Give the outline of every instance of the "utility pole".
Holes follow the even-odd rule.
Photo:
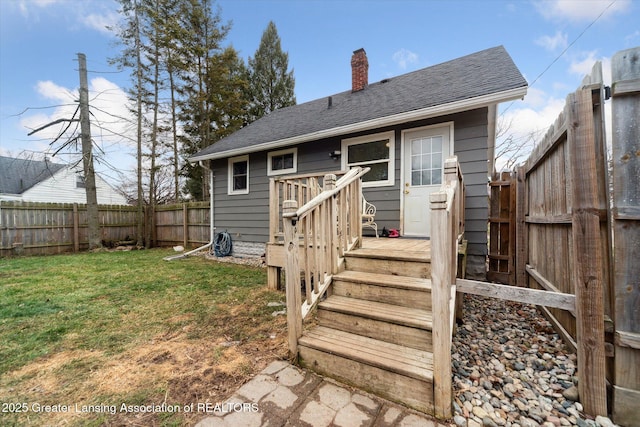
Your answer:
[[[82,151],[84,174],[84,181],[86,193],[89,249],[91,250],[102,247],[100,236],[97,195],[95,179],[95,174],[93,162],[89,110],[88,84],[86,62],[86,56],[82,53],[78,53],[80,87],[79,94],[80,116]]]

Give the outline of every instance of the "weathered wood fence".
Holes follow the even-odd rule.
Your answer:
[[[76,252],[88,249],[88,233],[86,204],[64,204],[3,201],[0,205],[0,256],[53,254],[67,252]],[[165,246],[182,245],[186,247],[200,245],[209,241],[209,202],[193,202],[181,204],[157,206],[155,214],[155,231],[154,236],[155,246]],[[99,217],[101,238],[104,242],[109,243],[135,239],[137,224],[136,206],[99,205]]]
[[[155,223],[154,246],[168,246],[181,245],[185,247],[197,245],[199,246],[210,242],[210,206],[209,202],[193,202],[167,205],[160,205],[155,208]]]
[[[606,149],[604,141],[604,92],[601,76],[601,67],[597,64],[590,78],[585,79],[581,88],[568,96],[564,110],[524,165],[518,171],[522,187],[517,203],[524,206],[524,218],[517,218],[517,234],[524,236],[516,264],[520,277],[528,287],[576,295],[575,311],[571,311],[542,307],[548,317],[563,336],[578,352],[579,394],[586,411],[591,414],[607,415],[605,360],[605,315],[610,318],[610,290],[607,279],[610,269],[609,249],[610,245],[607,209],[607,180]]]
[[[640,425],[637,404],[640,400],[640,267],[637,259],[640,248],[640,47],[616,54],[612,63],[612,85],[613,135],[611,154],[613,161],[613,180],[611,184],[604,130],[605,89],[603,85],[601,65],[597,64],[578,90],[568,96],[564,110],[525,163],[514,173],[502,176],[492,186],[492,207],[490,233],[492,239],[489,277],[500,282],[555,293],[564,297],[575,296],[575,305],[559,308],[544,305],[540,299],[541,308],[567,343],[576,350],[578,357],[579,395],[586,412],[593,415],[612,413],[615,422],[624,425]],[[516,203],[504,202],[515,195]],[[612,398],[607,402],[607,384]]]

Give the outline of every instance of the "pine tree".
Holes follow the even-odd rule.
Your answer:
[[[182,138],[182,153],[184,157],[188,157],[214,142],[211,137],[211,133],[214,126],[211,115],[212,111],[210,100],[212,92],[208,78],[210,74],[211,58],[222,51],[221,44],[230,29],[230,24],[222,24],[219,7],[214,11],[211,0],[190,0],[183,3],[182,20],[182,25],[187,35],[182,45],[184,58],[188,60],[189,67],[183,70],[181,77],[184,82],[179,93],[183,101],[180,106],[180,118],[184,131]],[[208,194],[207,181],[203,176],[201,166],[185,163],[183,167],[183,173],[187,178],[187,184],[184,190],[197,200],[205,200]]]
[[[249,59],[250,76],[252,101],[251,120],[255,120],[277,109],[297,104],[294,92],[295,80],[292,70],[288,72],[288,53],[282,51],[280,38],[274,23],[270,21],[262,36],[260,43],[254,57]]]

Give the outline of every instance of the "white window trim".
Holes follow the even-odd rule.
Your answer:
[[[228,195],[232,195],[249,194],[249,176],[250,172],[249,163],[249,158],[248,154],[243,156],[234,157],[228,159]],[[247,185],[246,189],[240,190],[233,190],[233,163],[244,161],[248,162],[247,163]]]
[[[389,159],[376,161],[364,162],[367,164],[388,162],[388,179],[381,181],[371,181],[362,183],[362,187],[374,187],[393,186],[395,178],[395,132],[393,131],[386,132],[361,136],[342,140],[341,149],[341,165],[343,170],[349,170],[348,159],[348,148],[350,145],[354,145],[372,142],[387,139],[389,140]],[[352,166],[356,166],[360,164],[355,164]]]
[[[297,147],[293,148],[269,152],[267,158],[267,175],[269,176],[289,174],[297,172]],[[272,170],[272,157],[277,156],[293,153],[293,166],[292,168],[277,170]]]

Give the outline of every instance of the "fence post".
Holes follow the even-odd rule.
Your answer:
[[[640,312],[639,308],[640,294],[640,264],[637,256],[640,252],[640,75],[640,46],[615,53],[612,59],[612,121],[613,137],[612,144],[613,178],[614,254],[613,276],[615,336],[615,380],[613,389],[613,420],[620,425],[638,425],[638,403],[640,399],[640,377],[637,370],[640,365]]]
[[[286,275],[285,279],[286,287],[287,320],[288,332],[288,338],[290,357],[297,361],[298,351],[298,340],[302,334],[301,291],[301,286],[299,262],[299,242],[297,228],[297,219],[285,217],[283,219],[284,241],[284,245],[286,256]],[[298,208],[298,202],[294,200],[285,200],[283,203],[283,214],[292,213],[296,212]]]
[[[450,288],[453,269],[450,252],[453,246],[451,231],[452,231],[451,219],[446,211],[447,195],[443,190],[430,194],[431,224],[431,269],[433,318],[432,329],[433,351],[433,366],[434,408],[435,416],[441,419],[450,418],[452,410],[451,347],[450,301],[451,295]]]
[[[596,156],[591,89],[577,91],[567,97],[567,104],[569,113],[568,140],[568,148],[571,158],[571,180],[574,185],[572,195],[572,239],[574,262],[573,282],[575,287],[578,370],[579,381],[578,386],[580,399],[587,414],[607,416],[606,382],[604,338],[604,312],[603,261],[600,228],[600,215],[597,198],[598,192]]]
[[[74,202],[73,207],[73,233],[74,251],[75,253],[79,252],[79,221],[78,204]]]
[[[526,217],[527,208],[525,205],[526,199],[526,173],[524,165],[517,166],[515,174],[516,196],[516,222],[515,226],[516,246],[516,259],[515,263],[516,275],[516,286],[523,287],[528,287],[527,278],[526,265],[528,258],[528,239]]]

